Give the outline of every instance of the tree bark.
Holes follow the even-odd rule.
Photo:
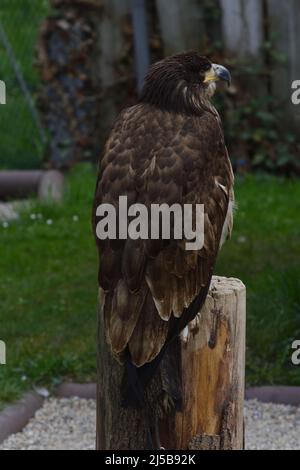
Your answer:
[[[184,333],[176,344],[177,352],[181,357],[181,377],[183,397],[182,410],[172,414],[159,420],[161,444],[165,449],[243,449],[243,411],[244,389],[246,297],[245,287],[240,280],[229,278],[213,277],[208,297],[201,312]],[[102,311],[99,311],[99,326],[97,414],[97,448],[103,450],[140,450],[146,448],[147,415],[144,411],[121,408],[120,387],[124,368],[117,363],[111,354],[105,339]],[[150,402],[157,403],[161,387],[161,378],[159,372],[151,384],[147,396]]]

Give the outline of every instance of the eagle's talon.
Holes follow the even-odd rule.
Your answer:
[[[187,325],[182,331],[180,335],[181,339],[183,343],[187,344],[187,343],[189,339],[190,334],[189,330],[189,326]]]

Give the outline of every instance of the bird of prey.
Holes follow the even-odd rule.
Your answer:
[[[129,238],[100,240],[96,237],[100,257],[99,282],[107,341],[115,357],[127,366],[127,399],[137,403],[142,402],[142,394],[169,345],[199,313],[207,295],[219,248],[231,232],[233,201],[233,174],[225,143],[220,117],[211,102],[218,80],[230,81],[230,73],[225,67],[213,63],[194,51],[171,56],[152,65],[146,77],[143,89],[137,104],[121,112],[109,135],[100,164],[93,209],[93,222],[95,233],[98,221],[97,208],[102,204],[110,204],[117,208],[120,196],[127,196],[128,205],[139,203],[149,207],[154,204],[181,204],[204,204],[204,243],[200,250],[186,250],[184,240],[171,239],[135,239]]]

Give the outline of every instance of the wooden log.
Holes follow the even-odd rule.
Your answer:
[[[0,200],[4,200],[14,198],[20,198],[27,197],[33,194],[37,193],[39,182],[42,176],[43,172],[39,170],[25,171],[0,171]]]
[[[245,287],[240,280],[230,278],[214,277],[205,305],[200,314],[189,327],[188,336],[186,331],[175,345],[181,357],[183,400],[182,410],[160,420],[161,445],[166,449],[243,449],[243,410],[244,388],[245,346],[245,325],[246,303]],[[97,448],[104,450],[138,450],[146,448],[147,415],[143,411],[123,409],[121,405],[120,390],[123,368],[113,359],[105,339],[102,311],[99,315],[97,416]],[[159,372],[150,385],[146,398],[151,404],[156,403],[161,393],[161,377]]]
[[[25,171],[0,171],[0,200],[6,200],[19,198],[28,198],[36,195],[40,200],[48,201],[46,200],[58,201],[62,199],[64,186],[64,177],[62,173],[56,170],[43,171],[39,170],[29,170]]]
[[[56,170],[44,171],[39,182],[38,191],[38,195],[39,199],[45,201],[45,202],[50,201],[58,202],[62,200],[64,192],[64,174]]]

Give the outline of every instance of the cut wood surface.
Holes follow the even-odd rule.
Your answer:
[[[244,390],[245,344],[246,289],[242,282],[236,279],[215,276],[212,281],[210,291],[201,313],[184,333],[176,346],[181,357],[181,375],[183,395],[183,405],[181,411],[174,413],[160,420],[160,429],[161,445],[166,449],[243,449],[243,412]],[[110,353],[109,348],[104,337],[102,311],[99,315],[98,383],[97,402],[97,448],[105,450],[146,449],[147,414],[140,410],[125,409],[121,408],[120,386],[122,377],[123,367],[117,363]],[[147,398],[154,413],[162,391],[159,372],[148,389]]]

